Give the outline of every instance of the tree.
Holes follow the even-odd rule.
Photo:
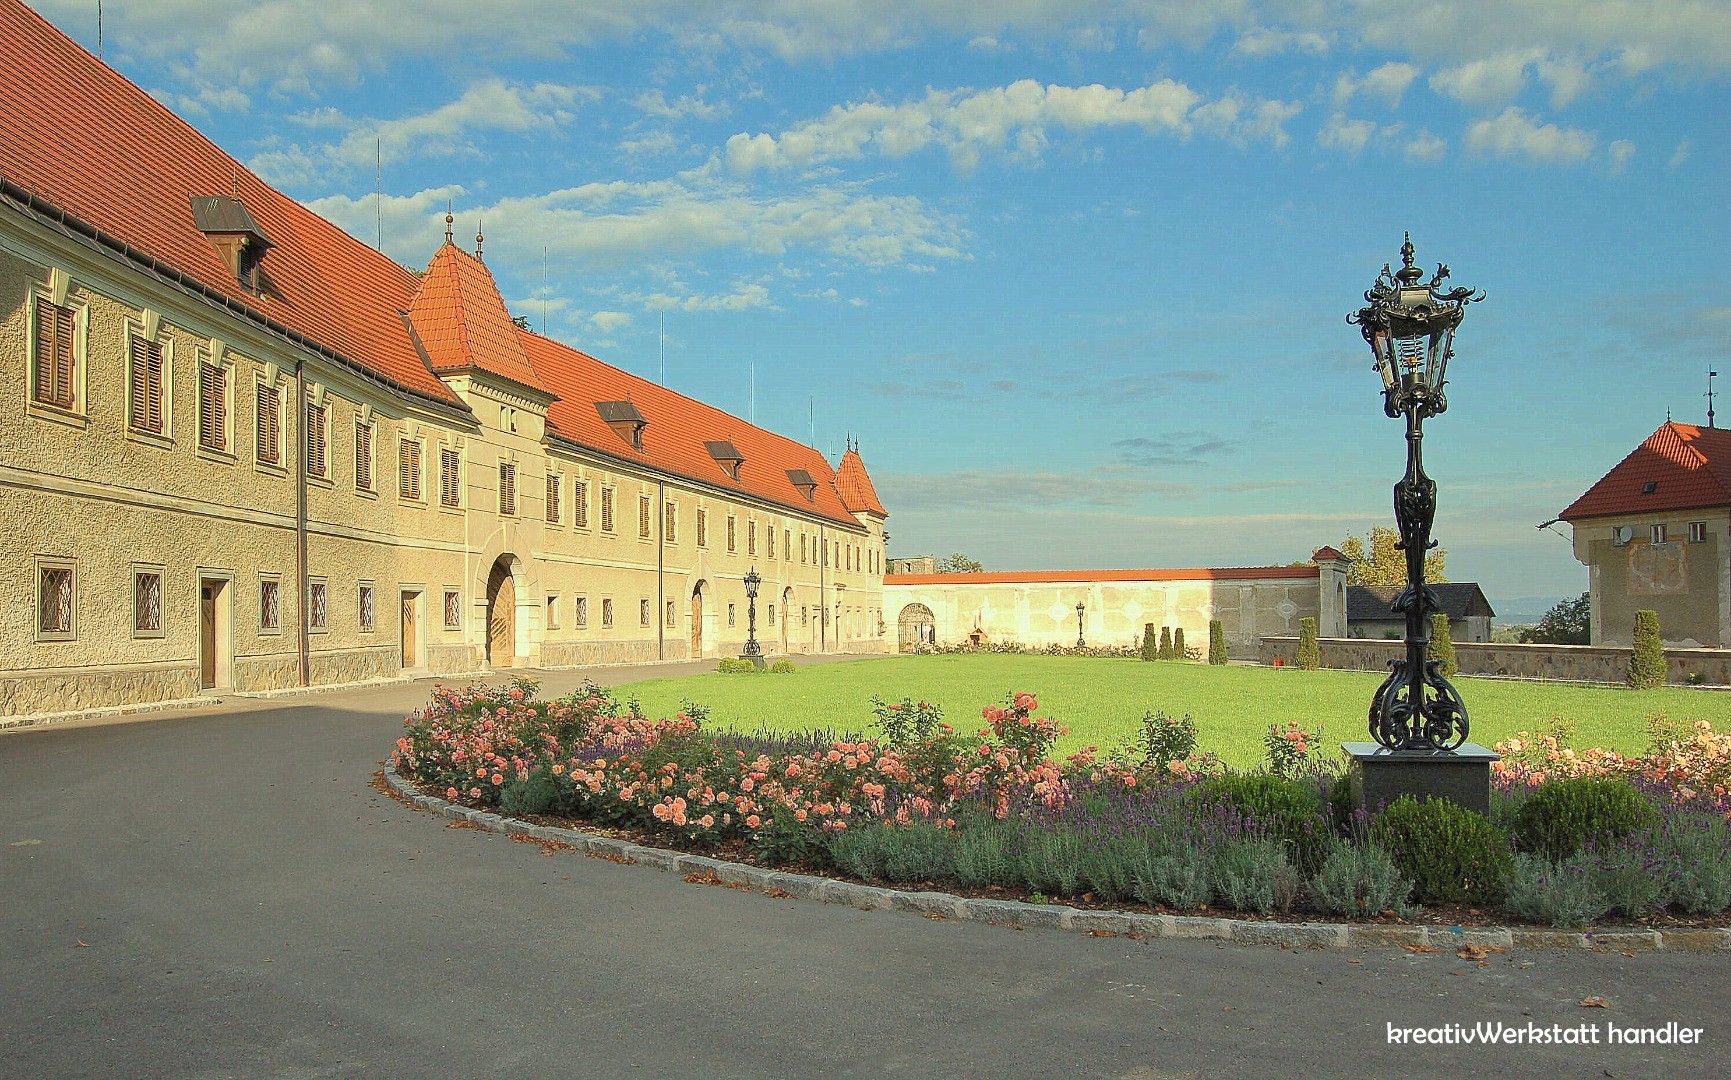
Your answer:
[[[1209,627],[1210,636],[1209,638],[1208,663],[1215,666],[1227,664],[1229,659],[1225,635],[1222,620],[1210,620]]]
[[[1155,633],[1154,624],[1150,622],[1145,624],[1145,629],[1141,649],[1141,659],[1150,662],[1158,659],[1157,644],[1157,638]]]
[[[937,572],[946,573],[978,573],[983,571],[983,565],[979,562],[970,558],[962,553],[958,552],[937,561]]]
[[[1431,617],[1432,633],[1427,652],[1427,660],[1441,662],[1440,673],[1446,678],[1452,678],[1460,672],[1448,617],[1445,613],[1433,613]]]
[[[1176,627],[1173,634],[1173,660],[1189,660],[1184,638],[1184,632],[1182,627]]]
[[[1314,670],[1319,667],[1320,661],[1317,622],[1315,617],[1301,617],[1299,641],[1297,648],[1296,663],[1299,668],[1305,670]]]
[[[1407,581],[1405,552],[1398,548],[1399,534],[1394,528],[1373,525],[1367,541],[1351,534],[1339,546],[1348,563],[1348,583],[1352,585],[1405,585]],[[1426,554],[1424,564],[1425,578],[1428,583],[1445,583],[1447,579],[1443,572],[1447,549],[1435,548]]]
[[[1161,660],[1168,660],[1173,659],[1171,627],[1162,625],[1157,654],[1157,658]]]
[[[1633,634],[1633,648],[1627,682],[1634,689],[1649,689],[1662,686],[1666,679],[1667,667],[1657,612],[1650,610],[1641,610],[1636,612]]]
[[[1521,630],[1520,641],[1524,643],[1582,645],[1590,644],[1590,592],[1583,592],[1578,598],[1560,601],[1546,612],[1539,623]]]

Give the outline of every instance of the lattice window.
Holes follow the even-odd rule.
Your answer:
[[[736,603],[729,603],[727,606],[727,623],[728,627],[734,627],[736,624]]]
[[[227,421],[227,372],[221,365],[199,361],[199,418],[200,446],[217,451],[228,451]]]
[[[75,575],[73,565],[41,565],[39,572],[38,630],[40,635],[70,639],[74,632]]]
[[[516,470],[514,464],[502,461],[499,465],[498,511],[501,516],[516,516],[516,483],[515,478]]]
[[[359,629],[364,632],[372,631],[375,627],[375,591],[374,586],[367,584],[361,584],[358,590],[358,621]]]
[[[327,583],[321,580],[314,580],[309,583],[308,612],[308,625],[311,630],[319,631],[328,630],[328,590]]]
[[[357,489],[370,492],[373,487],[372,424],[363,422],[357,419],[355,425],[354,459],[355,463],[355,484]]]
[[[733,515],[729,515],[726,520],[726,548],[729,553],[737,551],[737,526],[736,519]]]
[[[260,629],[267,631],[275,631],[281,628],[280,581],[273,579],[263,579],[260,583]]]
[[[134,571],[134,633],[152,634],[162,632],[162,614],[161,595],[162,577],[159,571]]]
[[[613,600],[605,597],[602,601],[602,624],[603,628],[611,628],[614,624],[614,613]]]
[[[37,297],[35,307],[34,401],[68,410],[74,407],[76,398],[75,312],[72,308],[54,304],[46,298]]]
[[[666,627],[673,628],[677,625],[677,610],[675,601],[670,600],[665,603],[665,614],[664,618]]]
[[[605,533],[613,533],[615,529],[614,511],[615,497],[615,489],[604,486],[601,493],[602,497],[601,508],[601,530]]]
[[[449,629],[461,629],[461,595],[459,591],[453,590],[445,590],[443,596],[444,628]]]
[[[134,336],[131,343],[130,422],[134,430],[156,434],[163,434],[163,351],[160,343],[150,341],[140,336]]]
[[[651,625],[651,601],[646,598],[640,600],[640,626],[647,627]]]
[[[757,549],[757,523],[754,521],[749,521],[747,529],[747,552],[748,556],[755,556]]]
[[[588,624],[588,608],[586,596],[579,596],[575,598],[574,617],[574,623],[577,628],[585,628]]]
[[[418,441],[405,439],[399,441],[399,499],[416,500],[421,499],[421,445]]]
[[[328,433],[327,429],[328,407],[308,402],[306,406],[306,429],[305,433],[306,455],[306,471],[309,476],[324,478],[328,476]]]
[[[460,452],[453,449],[440,449],[440,493],[441,505],[447,508],[459,508],[461,503],[462,483],[462,464]]]
[[[652,505],[649,496],[643,494],[639,501],[639,533],[640,539],[649,540],[652,534]]]
[[[561,501],[562,487],[561,478],[556,474],[549,472],[546,476],[546,521],[553,523],[559,523],[562,519],[562,510]]]
[[[587,482],[582,480],[574,480],[572,489],[573,505],[573,525],[578,528],[588,528],[589,486]]]
[[[274,465],[281,464],[280,436],[281,432],[281,399],[278,390],[273,386],[261,382],[256,385],[256,455],[259,462]]]

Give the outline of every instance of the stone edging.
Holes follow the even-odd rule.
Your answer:
[[[947,893],[876,887],[818,876],[780,871],[652,847],[576,830],[533,825],[493,813],[471,809],[419,792],[386,761],[382,774],[394,790],[419,808],[490,831],[527,836],[615,860],[639,864],[683,875],[707,875],[722,883],[743,885],[797,899],[843,904],[866,910],[900,910],[1000,925],[1082,932],[1100,936],[1139,936],[1151,939],[1212,939],[1246,944],[1317,948],[1407,947],[1440,950],[1474,946],[1490,949],[1584,949],[1630,951],[1731,951],[1731,928],[1668,931],[1620,930],[1578,932],[1544,929],[1332,923],[1275,923],[1214,917],[1084,910],[1064,905],[962,897]]]
[[[19,729],[141,713],[147,713],[199,708],[221,704],[224,698],[216,696],[201,696],[192,698],[182,698],[50,713],[39,713],[0,717],[0,731]]]

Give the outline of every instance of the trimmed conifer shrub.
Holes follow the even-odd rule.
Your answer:
[[[1188,660],[1184,637],[1183,627],[1176,627],[1173,632],[1173,659],[1180,660]]]
[[[1141,659],[1145,661],[1152,661],[1158,659],[1157,642],[1154,626],[1151,622],[1145,624],[1144,634],[1141,647]]]
[[[1209,636],[1208,663],[1212,665],[1227,665],[1229,658],[1222,620],[1210,620],[1209,627]]]
[[[1169,660],[1173,658],[1171,628],[1167,626],[1162,626],[1160,640],[1158,648],[1158,658],[1162,660]]]
[[[1666,677],[1666,664],[1657,613],[1652,610],[1641,610],[1636,612],[1633,636],[1633,649],[1627,681],[1632,688],[1649,689],[1663,685]]]
[[[1459,673],[1459,665],[1452,639],[1449,619],[1447,615],[1442,613],[1434,613],[1430,616],[1432,625],[1432,632],[1427,654],[1427,661],[1441,661],[1440,673],[1447,678],[1451,678]]]
[[[1307,616],[1300,619],[1300,632],[1295,666],[1303,670],[1315,670],[1319,667],[1320,661],[1316,618]]]

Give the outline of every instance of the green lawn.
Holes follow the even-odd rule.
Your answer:
[[[707,674],[645,681],[618,688],[621,700],[636,696],[649,716],[672,715],[685,699],[709,706],[712,726],[745,730],[822,728],[854,733],[870,731],[872,695],[894,701],[904,696],[936,702],[957,731],[972,732],[981,727],[980,707],[998,703],[1012,690],[1038,694],[1041,714],[1057,718],[1071,729],[1059,752],[1089,744],[1110,747],[1134,731],[1145,709],[1192,714],[1199,727],[1200,749],[1216,752],[1231,765],[1250,766],[1261,760],[1261,737],[1271,723],[1293,718],[1325,726],[1325,744],[1366,739],[1365,715],[1380,674],[1063,657],[983,655],[885,657],[802,667],[792,675]],[[1471,739],[1487,746],[1560,715],[1575,723],[1575,744],[1636,752],[1647,745],[1645,716],[1662,712],[1674,719],[1708,719],[1721,731],[1731,724],[1731,693],[1671,687],[1645,691],[1566,684],[1519,682],[1462,677],[1456,682],[1471,714]]]

